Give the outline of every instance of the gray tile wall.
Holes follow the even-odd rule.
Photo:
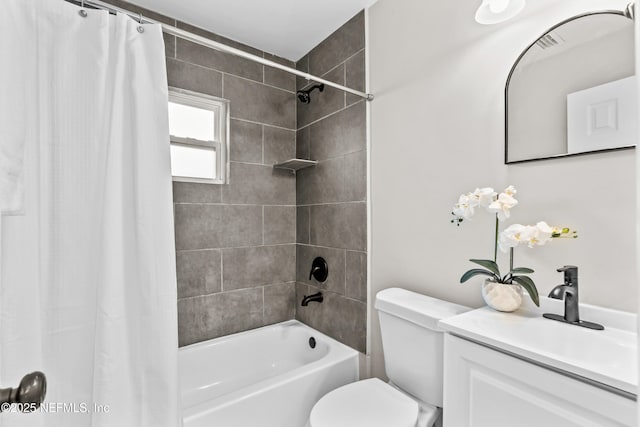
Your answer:
[[[290,173],[273,170],[272,163],[295,157],[296,114],[295,77],[250,61],[165,35],[167,67],[169,85],[231,100],[230,185],[174,183],[174,201],[178,295],[179,345],[185,345],[294,318],[295,314],[296,244],[296,179]],[[155,19],[293,67],[291,62],[118,0],[110,2]]]
[[[313,92],[311,104],[297,104],[297,125],[296,152],[299,157],[320,161],[318,166],[298,171],[296,186],[297,199],[296,300],[298,304],[304,295],[322,291],[325,297],[322,304],[312,303],[307,307],[296,306],[296,318],[362,352],[366,351],[367,260],[366,255],[367,236],[366,197],[366,123],[365,100],[327,87],[323,93]],[[299,69],[363,91],[365,87],[365,50],[364,13],[361,12],[303,57],[295,66]],[[312,261],[317,256],[325,257],[329,266],[329,277],[323,284],[308,279]],[[298,90],[308,84],[302,79],[297,79]]]
[[[231,100],[231,183],[225,186],[174,182],[174,191],[177,261],[179,342],[181,346],[289,319],[296,318],[363,352],[366,348],[366,124],[364,100],[327,87],[322,94],[314,92],[311,105],[296,103],[295,91],[306,83],[286,73],[166,35],[165,42],[169,85]],[[291,66],[361,90],[365,88],[364,14],[360,13],[302,58],[297,64],[119,0],[109,0],[114,4],[280,63]],[[319,160],[318,167],[300,171],[296,177],[273,169],[272,163],[297,156]],[[325,256],[331,268],[327,282],[321,285],[308,279],[311,260],[316,256]],[[299,307],[302,296],[320,290],[325,294],[324,304]]]
[[[217,185],[174,183],[175,223],[177,257],[179,345],[185,345],[294,318],[295,302],[296,179],[289,172],[272,169],[273,163],[294,157],[296,120],[295,77],[240,58],[178,39],[168,41],[167,46],[175,46],[167,55],[169,85],[230,99],[231,128],[230,155],[230,184]],[[261,56],[292,66],[288,61],[176,21],[177,26]]]

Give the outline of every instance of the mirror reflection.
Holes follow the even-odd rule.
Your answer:
[[[634,56],[634,23],[621,12],[598,12],[572,18],[552,28],[530,46],[515,63],[506,85],[506,138],[505,163],[512,163],[634,147],[637,133],[637,103],[635,95]]]

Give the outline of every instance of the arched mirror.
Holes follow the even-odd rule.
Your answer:
[[[556,25],[535,41],[521,54],[512,69],[506,84],[505,163],[515,163],[629,148],[634,148],[637,137],[637,106],[634,71],[634,22],[622,11],[604,11],[577,16]]]

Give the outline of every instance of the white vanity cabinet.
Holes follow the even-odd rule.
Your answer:
[[[444,427],[559,427],[636,426],[636,402],[631,399],[503,352],[447,333],[445,339],[444,400]]]

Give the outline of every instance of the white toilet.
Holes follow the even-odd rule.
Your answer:
[[[387,383],[375,378],[360,381],[340,387],[321,398],[312,409],[309,422],[309,427],[432,427],[440,415],[443,396],[443,333],[437,326],[438,321],[470,310],[466,307],[397,288],[390,288],[377,293],[375,307],[379,314],[386,372],[391,382]]]

